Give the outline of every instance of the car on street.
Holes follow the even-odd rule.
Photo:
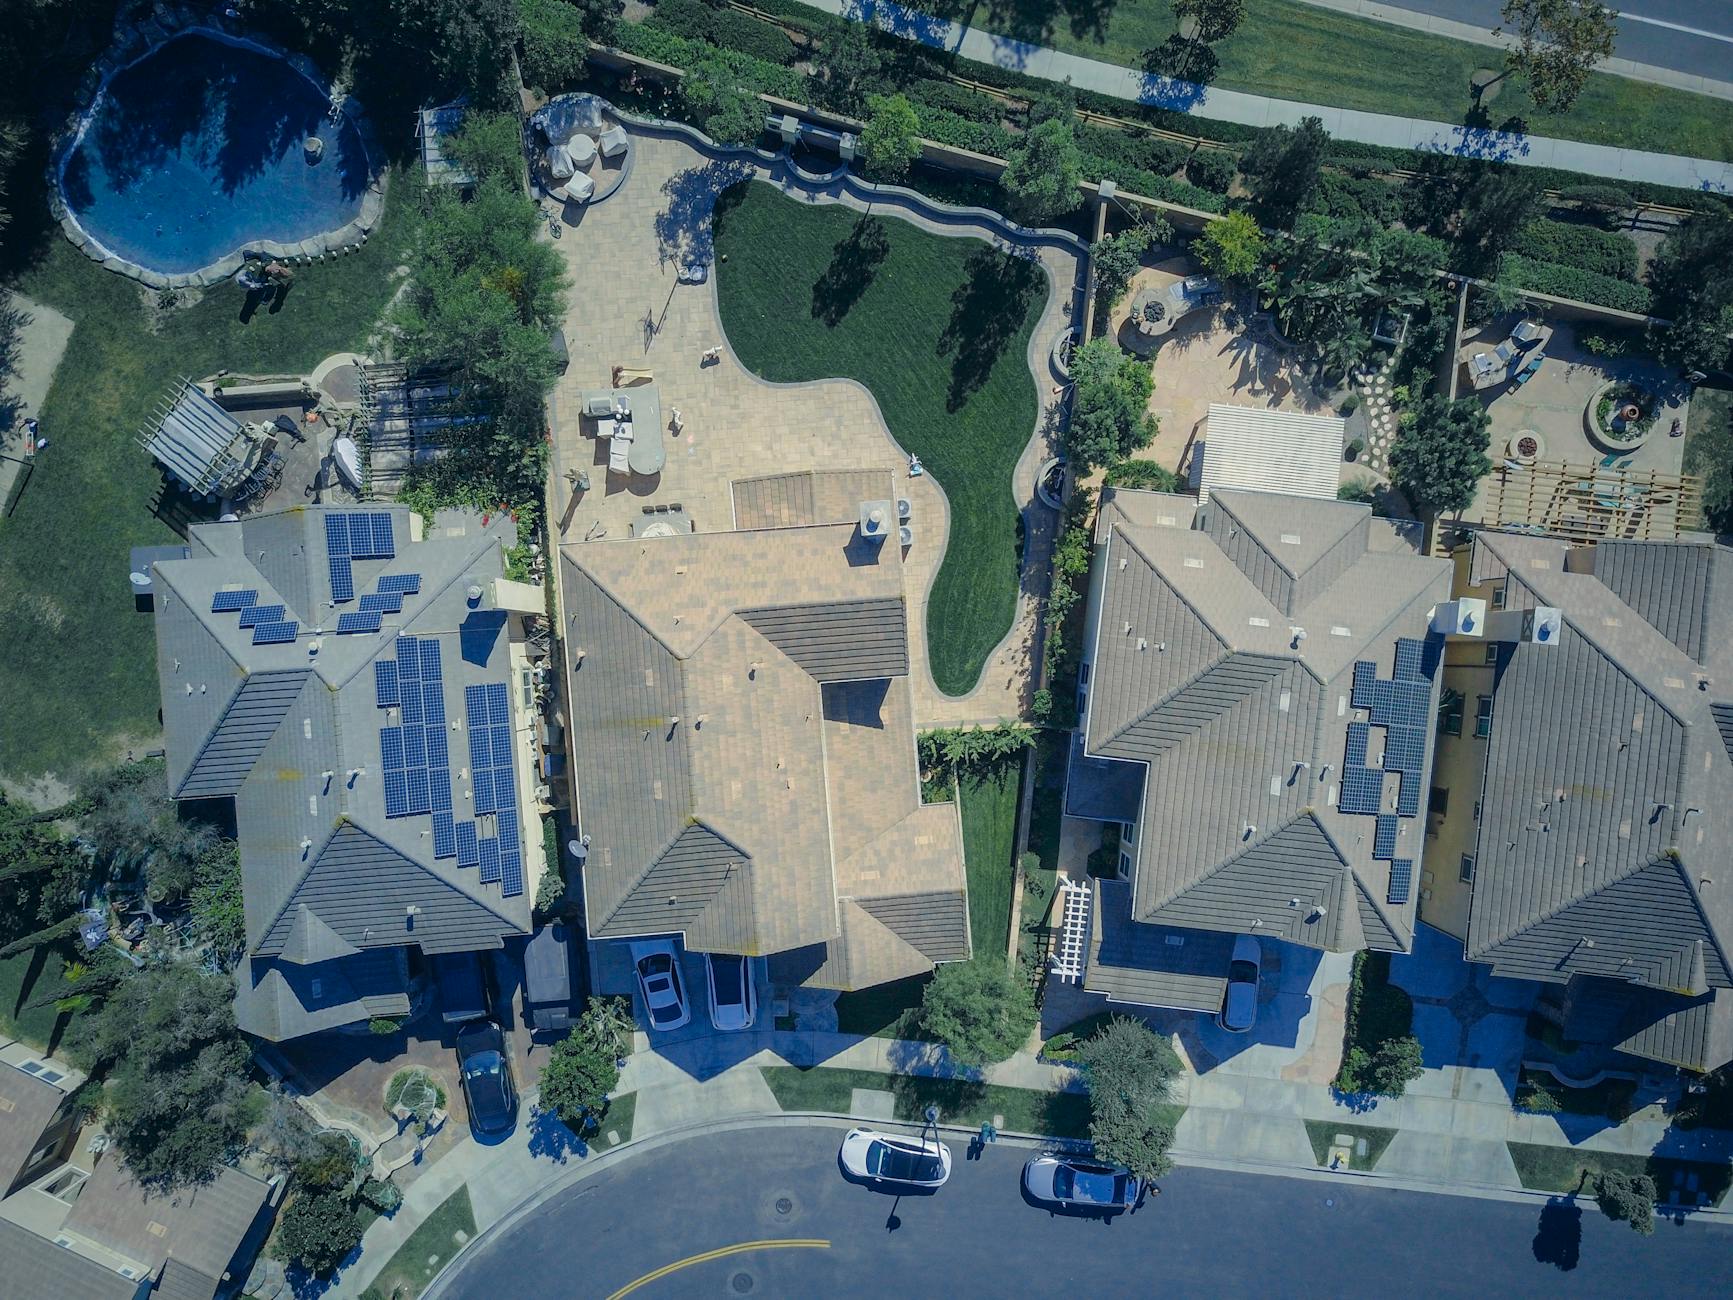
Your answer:
[[[478,1135],[498,1135],[509,1131],[515,1124],[518,1101],[502,1030],[492,1021],[474,1021],[465,1025],[457,1034],[456,1045],[461,1081],[472,1127]]]
[[[1256,1021],[1261,961],[1261,952],[1258,940],[1248,935],[1240,935],[1236,939],[1230,963],[1227,987],[1222,1009],[1217,1018],[1222,1028],[1231,1032],[1248,1032]]]
[[[1103,1211],[1126,1210],[1136,1204],[1141,1188],[1139,1181],[1124,1168],[1080,1159],[1043,1156],[1030,1160],[1024,1167],[1023,1184],[1027,1193],[1036,1200],[1068,1209]]]
[[[854,1128],[845,1135],[840,1152],[842,1167],[852,1176],[884,1184],[917,1188],[934,1189],[944,1185],[951,1172],[951,1152],[943,1142],[885,1134],[862,1128]]]
[[[711,1023],[719,1031],[738,1031],[751,1029],[756,1019],[756,999],[750,959],[740,956],[706,953],[706,967]]]
[[[652,1029],[670,1032],[689,1023],[691,1016],[676,949],[672,941],[662,940],[631,945],[637,979]]]

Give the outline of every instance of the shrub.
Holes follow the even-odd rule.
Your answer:
[[[1652,1235],[1654,1228],[1654,1204],[1658,1196],[1654,1182],[1648,1174],[1630,1174],[1615,1170],[1607,1170],[1597,1175],[1594,1185],[1596,1200],[1603,1213],[1611,1219],[1628,1222],[1632,1230],[1642,1235]]]
[[[783,31],[749,15],[724,7],[713,7],[698,0],[660,0],[645,24],[664,29],[686,39],[734,50],[769,63],[788,65],[795,60],[795,47]]]
[[[998,125],[1003,115],[1003,107],[999,101],[971,89],[948,82],[921,80],[906,88],[908,97],[922,106],[944,111],[971,122]]]
[[[1040,688],[1033,693],[1031,704],[1031,714],[1036,723],[1047,723],[1052,713],[1054,700],[1052,691],[1047,688]]]
[[[1573,203],[1595,215],[1605,229],[1612,229],[1624,223],[1624,212],[1636,206],[1637,200],[1629,191],[1616,186],[1601,184],[1569,186],[1557,192],[1561,201]]]
[[[1639,332],[1612,325],[1603,325],[1590,332],[1579,334],[1577,341],[1580,347],[1593,354],[1610,358],[1617,358],[1641,351],[1645,337]]]
[[[804,78],[793,69],[731,49],[723,49],[682,37],[664,28],[643,24],[627,23],[620,26],[612,43],[628,53],[683,69],[692,72],[710,60],[728,69],[734,81],[755,91],[798,101],[803,98]]]
[[[298,1264],[316,1277],[328,1277],[361,1242],[362,1228],[345,1196],[329,1191],[314,1191],[297,1194],[290,1202],[279,1223],[272,1251],[279,1259]]]
[[[1338,415],[1344,418],[1353,414],[1358,408],[1360,404],[1359,394],[1349,393],[1338,406]]]
[[[1234,212],[1219,220],[1211,222],[1192,246],[1193,254],[1205,268],[1223,280],[1249,280],[1255,278],[1267,250],[1266,240],[1256,221],[1246,212]]]
[[[581,81],[586,71],[588,42],[583,31],[580,11],[565,0],[518,0],[523,53],[522,72],[526,84],[550,95],[570,89]]]
[[[1040,1020],[1031,989],[1026,982],[1012,977],[1004,961],[988,955],[965,962],[942,963],[924,990],[920,1018],[925,1030],[948,1047],[953,1057],[964,1066],[983,1066],[1005,1060],[1021,1048]]]
[[[1618,279],[1551,263],[1535,261],[1516,253],[1506,253],[1500,259],[1497,278],[1507,284],[1557,296],[1643,314],[1649,313],[1653,305],[1651,292],[1644,287]]]
[[[1529,222],[1519,230],[1511,245],[1511,251],[1534,260],[1565,265],[1578,270],[1630,281],[1637,278],[1637,249],[1633,240],[1622,234],[1589,226],[1540,218]]]
[[[1171,493],[1179,491],[1181,486],[1178,476],[1154,461],[1138,459],[1128,459],[1118,463],[1109,469],[1105,477],[1105,486],[1148,490]]]
[[[357,1199],[381,1215],[389,1215],[401,1206],[403,1197],[401,1189],[394,1183],[388,1180],[381,1180],[369,1177],[365,1180],[357,1192]]]
[[[1079,127],[1077,131],[1077,142],[1084,153],[1101,163],[1140,169],[1161,176],[1167,176],[1177,171],[1185,161],[1189,150],[1185,145],[1159,137],[1136,135],[1128,132],[1094,127]]]
[[[1308,205],[1308,210],[1335,218],[1356,218],[1369,220],[1386,227],[1398,220],[1401,210],[1401,196],[1397,186],[1369,177],[1360,178],[1331,171],[1320,172],[1317,185]]]
[[[1238,173],[1238,156],[1226,150],[1198,148],[1186,162],[1186,176],[1191,183],[1211,192],[1224,195],[1228,193]]]
[[[393,1017],[372,1017],[368,1023],[369,1031],[374,1034],[383,1036],[397,1033],[402,1027],[402,1019]]]
[[[1106,237],[1091,247],[1091,255],[1096,271],[1097,312],[1109,312],[1118,304],[1141,265],[1141,259],[1150,247],[1171,237],[1171,227],[1158,217],[1153,223],[1130,227],[1117,235]]]

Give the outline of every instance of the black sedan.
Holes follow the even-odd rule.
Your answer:
[[[478,1135],[491,1136],[508,1132],[515,1124],[518,1102],[502,1031],[497,1024],[487,1021],[477,1021],[465,1026],[457,1036],[456,1045],[462,1082],[472,1128]]]

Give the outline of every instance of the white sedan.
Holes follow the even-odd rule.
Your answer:
[[[669,1031],[686,1025],[691,1019],[676,949],[672,942],[666,940],[644,943],[632,943],[631,949],[641,994],[644,1000],[652,1028],[662,1031]]]
[[[849,1131],[843,1140],[840,1157],[844,1169],[852,1176],[877,1182],[935,1190],[947,1181],[951,1171],[951,1154],[948,1146],[938,1141],[916,1140],[857,1128]]]
[[[1102,1211],[1125,1210],[1136,1204],[1141,1189],[1139,1181],[1122,1167],[1102,1165],[1082,1160],[1043,1156],[1027,1162],[1023,1175],[1024,1189],[1035,1199],[1067,1208]]]

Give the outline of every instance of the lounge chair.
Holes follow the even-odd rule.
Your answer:
[[[608,419],[613,417],[615,409],[614,398],[611,390],[584,390],[581,394],[581,414],[585,417],[596,419]]]
[[[599,145],[601,156],[608,159],[627,152],[629,145],[627,134],[622,126],[616,125],[604,131],[599,138]]]

